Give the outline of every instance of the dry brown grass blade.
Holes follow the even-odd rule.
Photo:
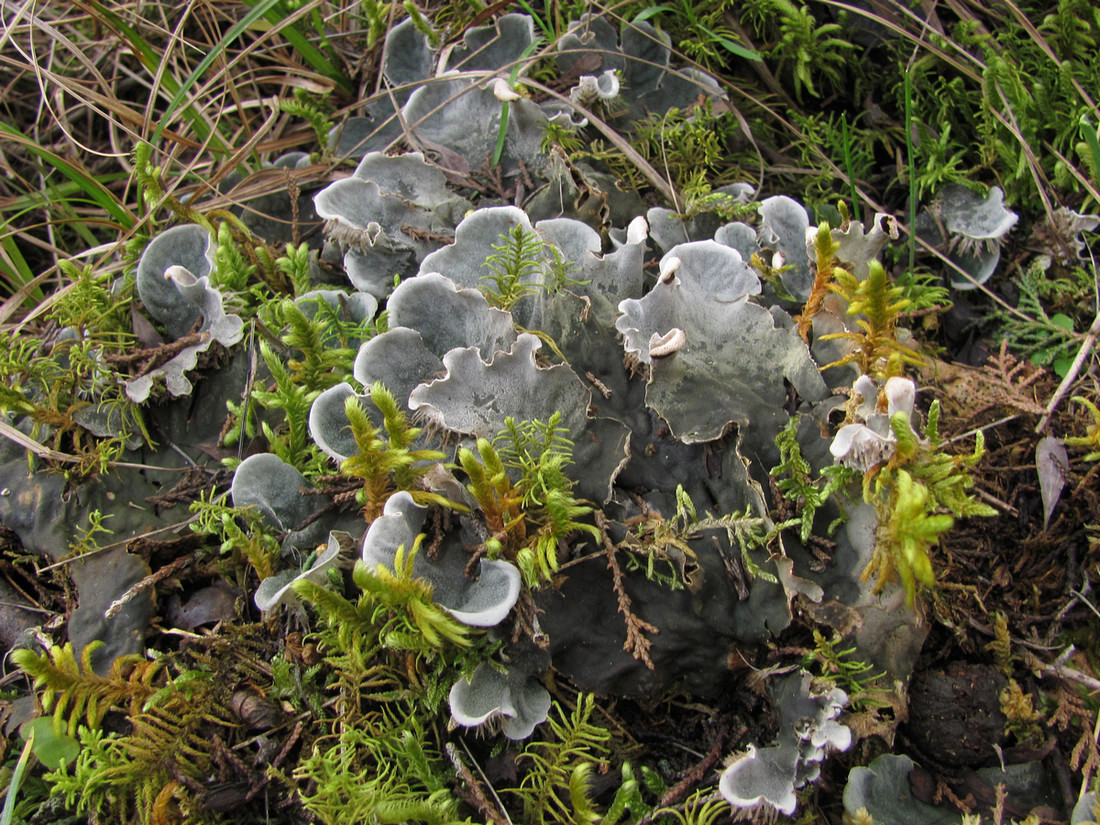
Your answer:
[[[1000,3],[1012,13],[1016,20],[1017,24],[1021,26],[1036,44],[1056,66],[1062,67],[1062,61],[1055,53],[1047,41],[1019,7],[1013,0],[1000,0]],[[1088,92],[1071,73],[1068,77],[1077,93],[1080,97],[1095,114],[1097,111],[1097,106]]]
[[[37,289],[47,283],[54,274],[53,270],[47,270],[24,284],[0,305],[0,325],[6,324],[9,320],[20,308],[28,298]]]
[[[134,122],[134,117],[127,117],[128,107],[116,98],[99,90],[111,90],[111,84],[88,55],[91,49],[88,43],[82,49],[58,28],[31,12],[23,43],[13,36],[7,53],[1,59],[9,68],[33,73],[40,91],[40,104],[51,115],[47,123],[63,131],[68,141],[75,147],[92,156],[104,154],[98,148],[88,145],[74,134],[68,126],[69,116],[63,114],[55,103],[63,103],[63,98],[53,92],[66,93],[104,118],[114,114],[125,121]],[[81,73],[73,72],[73,66],[66,66],[66,71],[56,71],[55,67],[63,63],[59,48],[80,67]],[[34,35],[35,30],[46,37],[41,45]],[[48,57],[38,54],[39,48],[48,48]],[[18,54],[22,61],[9,57],[10,53]],[[29,1],[21,8],[26,8],[32,5]],[[8,34],[14,30],[9,26]]]
[[[272,129],[280,114],[276,100],[272,99],[264,102],[271,108],[266,120],[223,164],[221,169],[211,176],[200,183],[194,193],[194,197],[200,197],[212,190],[236,167],[244,162],[247,156],[253,153],[263,137]]]
[[[978,59],[961,48],[955,47],[957,57],[938,45],[936,41],[929,38],[928,34],[939,34],[935,28],[931,26],[916,13],[898,0],[886,0],[886,5],[892,7],[897,14],[896,18],[884,16],[864,8],[835,0],[820,0],[823,4],[843,10],[850,14],[862,17],[885,28],[898,37],[911,41],[922,49],[935,56],[970,80],[976,82],[980,82],[982,65]],[[898,23],[897,18],[908,21],[914,26],[914,30],[908,29]]]
[[[899,37],[911,40],[916,47],[939,58],[974,83],[985,85],[986,62],[955,44],[940,31],[939,38],[954,48],[957,58],[951,55],[938,41],[927,36],[937,32],[936,28],[898,0],[884,0],[876,5],[892,9],[893,14],[881,14],[835,0],[821,0],[826,4],[866,18],[886,28]],[[987,95],[1000,97],[1004,112],[990,104],[989,112],[1013,136],[1023,153],[1035,185],[1036,194],[1042,201],[1048,220],[1053,216],[1054,207],[1049,194],[1052,190],[1051,182],[1047,179],[1035,150],[1023,135],[1007,98],[999,84],[987,90]],[[1059,67],[1062,63],[1038,30],[1012,0],[1005,0],[1005,7],[1036,44]],[[962,0],[947,0],[948,7],[963,20],[984,30],[984,24]],[[1096,106],[1091,97],[1076,79],[1071,78],[1074,87],[1083,102],[1095,112]],[[977,6],[983,13],[992,14],[991,9]],[[995,47],[997,42],[995,38],[990,37],[988,42]],[[1068,164],[1072,175],[1075,170],[1073,164]],[[913,29],[908,28],[898,20],[907,22]]]
[[[316,164],[307,167],[291,169],[280,168],[264,169],[250,174],[225,194],[217,194],[203,201],[203,209],[223,209],[236,206],[247,208],[247,201],[263,196],[286,191],[289,182],[298,188],[326,185],[345,175],[334,173],[330,164]]]
[[[0,421],[0,435],[10,440],[40,458],[60,463],[77,464],[81,462],[78,457],[52,450],[4,421]]]
[[[663,197],[676,208],[680,209],[680,201],[670,181],[665,178],[624,138],[613,128],[592,111],[550,88],[529,78],[524,78],[524,84],[538,90],[571,107],[590,122],[611,143],[631,161]]]
[[[1042,434],[1049,424],[1056,409],[1069,393],[1084,366],[1086,361],[1097,356],[1096,347],[1097,342],[1100,337],[1100,312],[1094,319],[1080,346],[1075,358],[1049,402],[1043,416],[1035,429],[1035,434]]]

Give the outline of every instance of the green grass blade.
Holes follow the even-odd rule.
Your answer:
[[[699,31],[707,34],[710,39],[717,43],[736,56],[744,59],[758,62],[762,62],[762,56],[757,52],[747,48],[738,43],[703,26],[699,26]]]
[[[122,18],[98,2],[93,2],[95,9],[111,27],[127,41],[142,64],[152,76],[156,76],[161,57],[134,28],[125,23]],[[173,97],[155,132],[153,142],[159,139],[170,118],[201,72],[197,69],[182,86],[167,71],[161,75],[160,83]],[[217,133],[190,103],[183,110],[192,128],[199,139],[208,144],[210,150],[219,154],[229,154],[229,149]],[[219,52],[214,49],[200,65],[203,71],[210,64]]]
[[[1092,170],[1097,183],[1100,184],[1100,136],[1095,126],[1092,125],[1088,118],[1083,116],[1080,121],[1080,131],[1084,140],[1090,151],[1092,159]]]
[[[542,31],[544,37],[548,40],[554,40],[554,33],[552,28],[548,22],[543,20],[526,0],[517,0],[518,5],[520,5],[526,13],[532,17],[532,18]]]
[[[159,140],[166,123],[198,80],[240,35],[262,17],[282,28],[278,31],[316,67],[314,60],[327,68],[318,70],[350,91],[350,84],[312,44],[291,26],[284,25],[287,14],[281,7],[281,0],[246,0],[252,7],[249,12],[236,22],[202,60],[180,86],[171,99],[159,125],[150,141],[155,144]]]
[[[500,125],[494,150],[491,160],[491,165],[496,166],[500,163],[506,143],[506,135],[510,110],[509,103],[502,100]],[[518,60],[511,70],[508,83],[510,88],[515,86],[520,72],[524,67],[523,61],[530,57],[542,44],[542,38],[536,37],[523,52]]]
[[[505,146],[508,121],[510,110],[509,102],[501,102],[501,115],[500,124],[494,149],[491,159],[491,166],[497,166],[501,160]]]
[[[136,224],[136,218],[99,180],[80,167],[76,166],[52,152],[41,147],[12,126],[0,121],[0,133],[20,144],[76,184],[79,189],[113,218],[125,231],[130,229]]]
[[[355,86],[346,75],[333,65],[330,60],[300,32],[292,26],[284,25],[279,32],[314,70],[337,83],[344,92],[355,92]],[[262,4],[266,7],[262,15],[277,28],[283,24],[287,15],[286,10],[279,7],[281,0],[243,0],[248,5],[254,7]]]
[[[99,2],[93,2],[92,4],[98,14],[102,15],[114,31],[124,37],[133,49],[146,69],[155,72],[158,61],[157,54],[148,43],[137,31],[123,21],[119,16]]]
[[[0,237],[0,273],[6,281],[6,286],[12,294],[16,293],[34,280],[34,275],[11,235]],[[39,286],[29,293],[28,297],[32,298],[36,303],[41,302],[46,297]]]
[[[13,220],[18,215],[30,210],[46,208],[54,204],[57,198],[72,199],[83,191],[82,186],[70,180],[54,184],[50,193],[40,192],[28,192],[14,197],[0,206],[0,214],[7,213],[7,220]],[[131,176],[127,173],[120,172],[97,175],[95,179],[104,185],[128,180]]]
[[[648,7],[637,14],[632,20],[632,22],[643,22],[663,12],[667,12],[674,11],[672,7],[660,5]]]
[[[26,742],[16,765],[12,772],[6,793],[3,809],[0,813],[0,825],[10,825],[13,819],[18,792],[32,752],[34,740],[33,733]]]
[[[841,116],[842,139],[844,154],[845,168],[848,179],[849,191],[853,209],[852,215],[857,223],[862,223],[860,203],[855,180],[854,165],[852,155],[852,138],[846,114],[842,111]]]
[[[910,67],[906,66],[903,70],[904,92],[904,122],[906,146],[906,158],[909,190],[908,239],[908,271],[911,276],[915,269],[916,243],[916,215],[918,195],[917,190],[913,135],[912,131],[914,125],[912,109],[913,97]]]

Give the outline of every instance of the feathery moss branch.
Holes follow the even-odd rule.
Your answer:
[[[857,316],[856,325],[858,329],[821,336],[822,340],[841,339],[849,341],[854,345],[853,350],[838,360],[824,366],[822,370],[850,363],[856,363],[862,374],[883,377],[899,374],[902,362],[917,365],[923,364],[923,358],[918,352],[900,343],[897,338],[897,325],[900,315],[910,304],[903,296],[905,291],[903,287],[891,286],[885,268],[878,261],[870,261],[868,278],[861,281],[846,270],[836,266],[832,270],[834,281],[829,288],[848,301],[847,314]]]

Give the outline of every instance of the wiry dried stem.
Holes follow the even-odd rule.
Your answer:
[[[1095,347],[1100,334],[1100,312],[1095,317],[1074,360],[1048,404],[1042,418],[1034,430],[1037,435],[1041,435],[1048,425],[1057,407],[1069,392],[1077,378],[1086,361],[1095,354]]]
[[[597,511],[594,516],[601,535],[608,565],[613,577],[613,585],[617,598],[619,612],[623,614],[628,635],[622,649],[627,651],[652,671],[655,667],[649,652],[653,642],[643,634],[647,633],[656,634],[660,630],[655,626],[643,620],[631,611],[632,601],[625,588],[621,569],[616,558],[616,549],[607,532],[605,519],[602,513]]]
[[[462,787],[469,802],[477,808],[478,812],[494,825],[511,825],[511,819],[498,808],[499,798],[496,806],[489,800],[479,781],[463,760],[454,743],[448,741],[445,745],[445,751],[462,783]]]

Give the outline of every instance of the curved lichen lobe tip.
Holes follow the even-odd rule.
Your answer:
[[[670,357],[684,347],[687,341],[686,333],[681,328],[673,328],[663,335],[656,333],[651,336],[648,352],[650,359],[657,360]]]
[[[188,268],[177,264],[166,267],[163,274],[164,279],[173,281],[181,285],[185,285],[193,283],[197,281],[196,277]]]
[[[681,265],[681,259],[676,256],[666,257],[661,263],[659,277],[658,282],[665,285],[674,285],[677,281],[676,273]]]
[[[521,95],[520,96],[504,78],[497,78],[492,87],[492,90],[496,99],[502,102],[512,102],[520,99]]]

